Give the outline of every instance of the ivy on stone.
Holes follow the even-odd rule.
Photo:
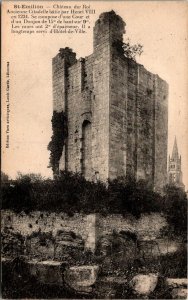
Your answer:
[[[54,111],[53,114],[51,122],[52,122],[52,127],[53,135],[52,135],[50,143],[48,145],[48,149],[50,152],[50,162],[49,167],[53,168],[52,169],[54,174],[57,174],[59,171],[59,161],[61,157],[63,150],[64,144],[68,134],[67,125],[67,119],[63,111],[61,112]]]

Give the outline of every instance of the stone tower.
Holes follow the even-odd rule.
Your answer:
[[[184,190],[185,190],[185,186],[182,181],[181,161],[181,157],[178,152],[177,141],[175,136],[174,144],[171,158],[169,155],[168,175],[168,183],[174,185],[183,189]]]
[[[85,58],[76,59],[76,54],[69,48],[60,49],[60,53],[53,58],[53,110],[59,112],[64,111],[68,121],[68,135],[59,165],[60,169],[64,169],[75,172],[80,172],[89,180],[113,178],[126,175],[133,176],[137,179],[146,179],[154,186],[156,190],[160,190],[167,182],[167,166],[168,102],[168,84],[158,76],[149,72],[141,65],[126,57],[122,50],[123,35],[125,31],[125,22],[112,10],[101,14],[94,27],[93,35],[93,53]]]

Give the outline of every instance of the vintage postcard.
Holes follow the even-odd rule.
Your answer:
[[[184,1],[4,1],[2,3],[2,71],[1,75],[2,97],[2,127],[1,134],[2,169],[1,174],[2,196],[1,233],[2,299],[183,299],[187,299],[187,206],[188,182],[188,3]]]

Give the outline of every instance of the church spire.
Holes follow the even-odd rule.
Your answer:
[[[175,186],[180,188],[184,190],[185,188],[185,187],[182,181],[181,161],[181,156],[179,156],[178,150],[176,137],[175,137],[173,149],[171,159],[169,156],[169,165],[168,176],[168,180],[169,184],[175,185]]]
[[[178,159],[179,157],[177,143],[176,135],[175,137],[174,144],[173,148],[172,155],[171,159]]]

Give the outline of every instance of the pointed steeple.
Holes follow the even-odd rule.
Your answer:
[[[185,187],[182,181],[181,161],[181,156],[179,156],[178,150],[176,137],[175,136],[174,144],[173,148],[172,155],[169,161],[168,177],[168,181],[170,185],[171,184],[182,189],[183,190],[185,190]]]
[[[177,144],[176,135],[175,137],[174,144],[173,148],[172,155],[171,159],[178,159],[179,157]]]

